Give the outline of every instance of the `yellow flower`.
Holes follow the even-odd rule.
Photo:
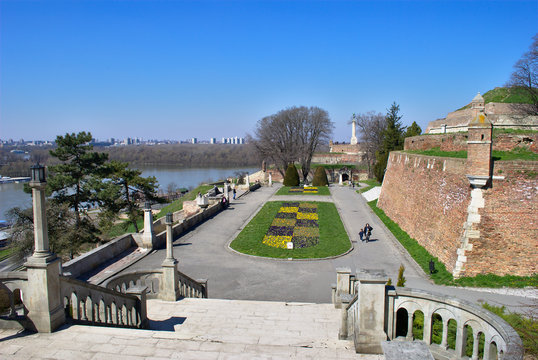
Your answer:
[[[281,207],[279,211],[279,212],[284,213],[293,213],[297,212],[299,208],[297,207]]]
[[[290,236],[283,236],[265,235],[263,241],[263,243],[269,246],[275,247],[278,248],[287,248],[287,242],[290,242],[292,237]]]
[[[296,222],[296,219],[295,219],[276,218],[275,218],[272,223],[271,226],[294,226]]]
[[[318,220],[318,214],[316,213],[299,213],[301,212],[297,213],[297,219]]]

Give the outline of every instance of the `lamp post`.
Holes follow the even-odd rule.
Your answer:
[[[45,167],[37,163],[31,167],[31,180],[29,185],[32,189],[34,224],[34,236],[35,246],[32,258],[36,259],[41,259],[48,258],[55,255],[50,253],[48,235],[48,228],[46,214],[46,207],[45,192],[46,184]]]
[[[176,301],[180,293],[179,288],[179,278],[177,270],[177,265],[178,261],[173,257],[173,231],[172,227],[173,221],[173,213],[167,213],[165,218],[166,232],[166,257],[162,264],[162,268],[163,274],[159,298],[168,301]]]

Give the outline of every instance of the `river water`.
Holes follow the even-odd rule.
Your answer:
[[[155,176],[158,182],[159,188],[166,192],[168,185],[172,183],[179,188],[185,188],[194,187],[203,182],[211,182],[221,180],[227,177],[234,176],[236,172],[248,172],[250,175],[260,169],[252,167],[232,168],[179,168],[171,166],[140,166],[136,167],[142,171],[142,176]],[[24,208],[32,206],[32,202],[31,195],[24,193],[23,188],[24,184],[8,183],[10,184],[0,184],[0,220],[5,220],[7,211],[14,207],[19,207]]]

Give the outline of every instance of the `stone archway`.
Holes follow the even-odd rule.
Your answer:
[[[346,167],[342,167],[339,171],[338,169],[338,179],[339,185],[343,185],[343,182],[346,181],[350,181],[352,178],[352,170]]]

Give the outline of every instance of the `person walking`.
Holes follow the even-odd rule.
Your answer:
[[[234,186],[233,191],[233,200],[237,199],[236,198],[236,190]]]
[[[365,226],[364,231],[364,233],[366,237],[366,242],[370,242],[369,241],[371,235],[371,232],[373,229],[369,224],[368,222]]]
[[[365,241],[363,239],[364,232],[362,228],[361,227],[359,234],[361,242]]]

